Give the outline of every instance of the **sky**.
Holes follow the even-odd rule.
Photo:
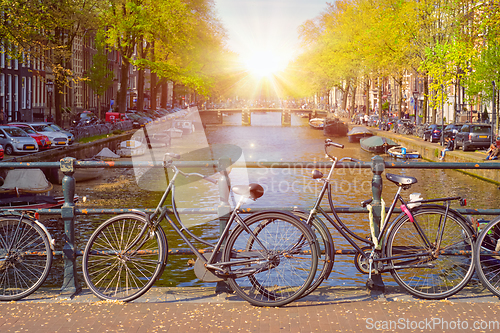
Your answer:
[[[309,19],[313,19],[322,13],[327,7],[325,0],[216,0],[216,6],[219,16],[228,32],[229,37],[228,48],[244,57],[267,50],[281,61],[288,61],[297,55],[299,42],[298,35],[298,27]]]

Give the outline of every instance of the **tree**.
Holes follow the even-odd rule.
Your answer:
[[[91,88],[94,93],[98,95],[98,101],[97,105],[101,106],[100,105],[100,98],[106,91],[112,83],[114,78],[112,70],[108,68],[108,56],[102,35],[98,35],[96,38],[96,43],[97,53],[93,57],[92,67],[89,70],[86,77],[86,84]],[[98,115],[100,119],[104,119],[106,115],[102,114],[102,109],[99,108],[99,113]]]

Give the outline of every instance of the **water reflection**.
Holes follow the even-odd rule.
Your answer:
[[[245,161],[264,162],[279,161],[314,162],[325,161],[323,143],[325,138],[322,132],[309,127],[306,120],[292,114],[292,127],[280,127],[280,113],[252,114],[252,126],[241,127],[241,115],[237,114],[224,117],[224,123],[234,125],[208,126],[205,131],[209,144],[231,144],[242,148]],[[277,169],[255,168],[240,172],[236,169],[231,173],[232,184],[236,185],[239,181],[260,183],[265,189],[264,197],[255,202],[248,202],[245,207],[290,206],[311,207],[322,185],[310,177],[311,169]],[[444,196],[463,196],[467,197],[469,207],[480,208],[493,208],[499,205],[498,187],[494,185],[456,171],[444,170],[387,169],[385,172],[414,176],[419,180],[409,191],[404,191],[403,196],[407,199],[410,193],[420,192],[424,198],[434,198]],[[370,169],[337,169],[332,184],[334,191],[333,199],[337,207],[357,207],[360,202],[371,197],[371,185],[372,173]],[[205,284],[197,279],[188,263],[189,257],[175,255],[169,257],[169,262],[162,277],[156,285],[173,286],[201,286],[214,284]],[[334,270],[325,284],[359,286],[366,282],[366,277],[355,269],[352,256],[338,255],[335,259]],[[189,215],[189,219],[209,221],[203,224],[193,223],[192,232],[206,239],[215,240],[220,232],[216,214],[208,216]],[[77,227],[77,248],[82,250],[89,235],[106,217],[79,216]],[[160,197],[160,193],[139,190],[128,198],[123,198],[126,202],[125,207],[154,208]],[[368,162],[374,155],[361,150],[358,143],[349,143],[347,138],[336,138],[335,141],[344,144],[345,149],[335,149],[335,154],[340,158],[348,156]],[[341,214],[343,221],[354,231],[363,236],[369,236],[369,226],[368,217],[364,214]],[[217,189],[193,188],[199,196],[197,207],[205,207],[216,208],[219,202],[219,195]],[[167,227],[166,230],[170,249],[186,247],[178,235]],[[383,198],[389,206],[397,187],[384,178]],[[332,229],[336,249],[349,249],[348,243]],[[60,285],[62,277],[61,269],[55,269],[51,275],[54,285]],[[187,207],[193,203],[189,194],[178,201],[180,206]],[[389,274],[384,274],[384,281],[388,284],[395,284]],[[382,156],[386,160],[392,160],[387,156]],[[326,199],[322,206],[327,207]],[[248,174],[248,180],[243,179]]]

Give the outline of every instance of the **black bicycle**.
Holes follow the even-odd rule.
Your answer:
[[[101,299],[110,300],[131,301],[143,295],[163,273],[168,258],[168,243],[161,223],[165,218],[168,223],[182,238],[197,258],[194,268],[197,277],[206,282],[227,281],[231,288],[242,298],[254,305],[261,306],[281,306],[289,303],[301,296],[307,289],[314,278],[317,268],[318,248],[315,237],[310,228],[290,213],[273,211],[254,214],[244,219],[240,217],[239,210],[243,202],[248,198],[255,200],[262,196],[265,191],[259,184],[232,187],[234,193],[241,196],[230,216],[226,226],[216,244],[208,242],[192,234],[182,223],[175,204],[175,181],[179,174],[185,177],[199,177],[214,183],[216,180],[198,173],[184,173],[173,164],[172,158],[179,158],[177,154],[166,153],[164,160],[164,168],[170,168],[174,173],[155,211],[150,215],[137,211],[112,217],[97,228],[88,241],[83,256],[83,271],[85,280],[91,291]],[[191,242],[190,238],[210,248],[199,250]],[[166,207],[165,202],[170,194],[172,200],[171,207]]]
[[[21,299],[35,292],[45,281],[49,273],[53,258],[54,244],[55,242],[46,228],[38,219],[38,214],[32,211],[5,211],[0,213],[0,301],[12,301]]]
[[[494,294],[500,298],[500,217],[497,217],[486,225],[481,231],[476,242],[476,251],[475,255],[476,271],[479,278],[483,285],[489,289]]]
[[[343,148],[343,145],[332,142],[328,138],[325,142],[325,152],[333,163],[326,178],[318,169],[313,171],[312,177],[324,184],[309,214],[299,212],[298,217],[311,225],[322,216],[352,245],[356,252],[354,262],[357,269],[362,273],[369,275],[367,286],[373,288],[372,274],[390,272],[398,284],[410,293],[418,297],[428,299],[440,299],[448,297],[460,291],[469,281],[473,275],[476,250],[474,246],[475,234],[471,225],[461,214],[450,208],[451,201],[459,201],[461,205],[465,205],[465,200],[460,197],[453,197],[424,200],[420,198],[404,201],[400,191],[408,189],[417,182],[417,178],[387,173],[386,178],[399,187],[384,219],[385,207],[382,206],[382,223],[378,237],[371,215],[370,220],[371,235],[367,238],[352,232],[342,221],[336,212],[332,197],[331,178],[338,159],[329,153],[329,147]],[[319,269],[313,282],[305,294],[310,293],[328,277],[333,267],[335,253],[333,240],[318,236],[322,241],[322,252],[319,261]],[[320,205],[326,193],[332,214],[328,214]],[[398,202],[402,211],[391,223],[391,218]],[[372,215],[372,198],[362,203],[362,207],[367,207]],[[355,159],[346,157],[339,161],[361,162]],[[358,246],[357,242],[365,243],[365,246]],[[317,230],[321,224],[315,223]]]

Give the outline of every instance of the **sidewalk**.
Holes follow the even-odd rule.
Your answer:
[[[311,295],[280,308],[267,308],[255,307],[243,301],[233,294],[215,294],[215,288],[167,288],[155,287],[139,299],[131,303],[109,302],[100,301],[86,289],[72,299],[58,294],[56,290],[42,290],[18,302],[0,303],[0,332],[11,332],[230,332],[324,332],[347,331],[401,331],[435,332],[468,331],[487,332],[500,330],[500,301],[482,287],[469,287],[447,300],[432,301],[416,299],[394,287],[386,287],[385,293],[369,291],[363,288],[321,287]]]

